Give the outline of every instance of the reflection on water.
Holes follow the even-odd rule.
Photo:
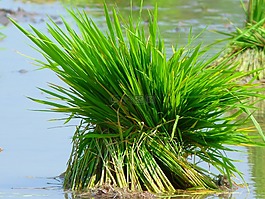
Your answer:
[[[251,173],[251,177],[254,182],[253,184],[256,197],[254,198],[265,198],[265,167],[264,169],[265,161],[265,151],[264,147],[249,147],[248,150],[248,160]],[[265,119],[264,115],[265,113],[263,108],[264,104],[259,103],[257,107],[262,109],[258,111],[258,121],[261,125],[263,130],[265,129]]]
[[[24,197],[37,198],[74,198],[71,194],[64,193],[60,184],[54,185],[55,181],[47,177],[58,175],[64,171],[71,147],[70,138],[74,132],[74,128],[48,128],[63,124],[46,122],[55,115],[28,111],[28,109],[39,109],[44,107],[27,100],[25,96],[32,96],[38,98],[44,98],[35,87],[45,87],[47,81],[57,83],[58,79],[48,71],[37,71],[29,60],[19,55],[16,51],[22,52],[33,57],[40,57],[40,55],[28,46],[29,42],[19,31],[10,24],[1,30],[7,37],[0,44],[5,50],[0,51],[1,60],[0,69],[0,86],[1,96],[0,100],[1,106],[0,145],[4,150],[0,155],[0,198],[20,198]],[[237,26],[243,24],[245,18],[239,0],[222,0],[217,1],[209,0],[145,0],[144,9],[151,9],[157,1],[159,8],[159,26],[168,48],[172,45],[182,45],[187,42],[189,29],[192,27],[195,35],[207,27],[207,29],[199,40],[207,44],[223,37],[208,30],[230,31],[234,28],[229,19]],[[44,31],[45,31],[46,14],[51,15],[57,19],[59,15],[67,16],[63,6],[79,6],[85,9],[89,15],[104,29],[105,24],[103,13],[103,0],[63,0],[59,1],[53,0],[0,0],[0,7],[15,10],[22,9],[26,11],[18,20],[25,28],[29,23]],[[231,154],[231,158],[239,159],[243,162],[237,163],[238,169],[243,172],[246,181],[249,185],[250,193],[245,189],[240,189],[231,195],[221,196],[210,196],[206,198],[264,198],[265,172],[263,168],[265,155],[265,150],[261,148],[243,148],[249,153]],[[119,0],[106,0],[107,4],[112,5],[116,4],[123,15],[127,14],[130,7],[129,1]],[[133,8],[137,11],[139,5],[135,4]],[[199,195],[192,198],[205,198]],[[36,14],[27,16],[27,12]],[[27,73],[18,73],[24,69]],[[225,43],[218,47],[224,47]]]
[[[253,147],[248,149],[249,155],[249,165],[251,169],[252,179],[254,182],[254,188],[256,196],[256,198],[265,198],[265,179],[264,181],[265,173],[265,167],[264,169],[265,161],[265,152],[264,148],[258,147]]]

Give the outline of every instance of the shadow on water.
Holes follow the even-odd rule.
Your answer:
[[[0,198],[20,198],[24,197],[37,198],[71,199],[76,198],[72,194],[63,191],[61,182],[46,176],[55,176],[64,171],[71,147],[71,137],[74,131],[74,127],[64,128],[52,128],[63,125],[59,122],[46,122],[51,118],[57,117],[57,115],[30,111],[27,109],[39,109],[43,107],[28,100],[25,96],[30,96],[38,98],[44,98],[35,87],[45,88],[47,81],[55,83],[59,81],[51,72],[44,70],[38,71],[28,58],[23,57],[19,52],[39,59],[40,55],[27,45],[31,43],[16,29],[9,22],[6,17],[10,16],[18,20],[21,25],[25,27],[30,24],[44,31],[46,30],[45,22],[47,21],[47,15],[51,16],[60,26],[60,15],[67,17],[64,6],[69,7],[74,5],[85,9],[92,19],[104,29],[103,5],[102,0],[63,0],[59,1],[51,0],[0,0],[0,23],[5,27],[1,30],[7,37],[0,42],[0,55],[1,59],[0,70],[1,107],[0,146],[3,150],[0,154]],[[200,39],[205,44],[209,44],[222,36],[208,30],[232,31],[234,27],[229,20],[233,21],[238,26],[242,25],[245,17],[239,1],[229,0],[216,1],[208,0],[201,0],[197,1],[191,0],[145,0],[145,9],[150,9],[157,1],[159,8],[159,26],[169,50],[171,45],[182,45],[187,42],[189,29],[193,25],[193,34],[198,33],[207,27],[206,31]],[[245,188],[240,188],[234,192],[226,195],[199,195],[174,197],[178,198],[264,198],[265,172],[263,168],[265,155],[265,150],[261,148],[243,148],[244,154],[231,154],[231,158],[242,160],[237,165],[239,170],[243,172],[246,181],[249,185],[249,191]],[[122,14],[126,15],[129,9],[129,1],[121,1],[107,0],[106,2],[112,5],[116,2]],[[138,8],[136,4],[133,8],[137,12]]]

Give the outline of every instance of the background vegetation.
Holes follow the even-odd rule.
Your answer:
[[[263,80],[265,77],[265,73],[264,69],[265,63],[265,53],[264,55],[265,43],[265,0],[250,0],[247,7],[243,7],[246,15],[246,19],[245,26],[241,28],[236,27],[236,31],[231,33],[220,32],[223,34],[227,35],[229,42],[228,51],[226,55],[224,55],[224,59],[234,54],[234,59],[230,61],[238,64],[238,70],[247,71],[251,71],[256,70],[256,73],[252,74],[259,80]]]

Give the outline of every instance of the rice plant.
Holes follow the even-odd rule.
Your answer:
[[[265,55],[264,57],[265,49],[265,0],[250,0],[248,4],[248,8],[243,7],[246,14],[246,22],[243,28],[236,27],[236,31],[231,33],[227,33],[221,32],[223,34],[227,35],[230,42],[228,47],[229,49],[224,56],[224,59],[231,56],[237,54],[231,62],[238,63],[238,70],[245,71],[256,70],[256,73],[252,74],[259,80],[265,79]]]
[[[255,24],[263,20],[264,20],[265,16],[265,1],[263,0],[249,0],[248,7],[249,8],[245,8],[244,6],[244,10],[246,14],[246,26],[248,26],[250,24],[254,25]],[[264,27],[264,23],[263,21],[263,25]]]
[[[249,129],[242,126],[250,119],[255,120],[248,110],[252,105],[249,100],[249,96],[263,97],[257,94],[259,88],[251,84],[241,84],[238,80],[248,74],[241,72],[235,72],[235,66],[231,65],[224,61],[215,66],[210,65],[219,55],[211,57],[206,56],[209,49],[203,48],[199,45],[194,46],[189,43],[185,47],[172,48],[172,56],[167,57],[164,43],[157,24],[157,8],[149,12],[149,22],[148,26],[143,23],[141,17],[142,9],[139,13],[139,19],[135,20],[131,14],[129,18],[125,19],[115,11],[115,7],[111,13],[105,5],[106,24],[108,28],[106,32],[101,31],[85,12],[74,10],[68,10],[78,28],[72,28],[70,23],[63,19],[64,28],[58,26],[52,19],[47,25],[50,37],[31,26],[33,33],[28,31],[12,20],[17,27],[35,44],[37,49],[47,61],[35,60],[45,68],[52,70],[67,86],[50,83],[48,89],[39,89],[48,95],[47,99],[31,99],[42,104],[50,106],[49,111],[64,113],[68,115],[66,122],[74,118],[80,119],[73,137],[73,147],[65,175],[64,188],[75,190],[88,190],[92,188],[108,185],[132,191],[147,191],[158,194],[163,193],[173,193],[178,189],[218,189],[223,183],[217,178],[219,174],[228,178],[228,187],[232,186],[232,177],[236,175],[243,176],[234,165],[232,160],[226,155],[226,151],[237,151],[229,146],[256,144],[248,134]],[[213,173],[198,163],[205,162],[209,167],[217,169],[220,173]],[[233,110],[234,114],[226,114]],[[242,112],[248,113],[242,116]]]

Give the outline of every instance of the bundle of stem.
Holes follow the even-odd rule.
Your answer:
[[[149,16],[148,32],[142,23],[141,16],[135,24],[132,15],[126,20],[117,14],[114,8],[111,15],[105,5],[106,23],[109,31],[104,34],[84,12],[76,11],[68,11],[78,26],[78,33],[63,18],[65,29],[60,28],[53,20],[48,26],[52,39],[31,26],[34,33],[29,32],[13,21],[16,26],[30,39],[35,43],[48,62],[37,60],[42,66],[55,72],[69,87],[51,84],[49,89],[40,90],[52,97],[47,99],[33,99],[34,101],[51,106],[50,111],[70,114],[66,121],[77,118],[82,121],[77,127],[73,140],[73,149],[69,161],[64,183],[65,188],[76,190],[88,189],[107,184],[134,191],[146,190],[155,193],[172,193],[177,189],[217,189],[219,186],[214,179],[217,175],[198,165],[202,161],[215,168],[222,174],[226,175],[231,186],[231,179],[234,174],[241,175],[230,158],[226,156],[226,151],[236,151],[229,145],[247,145],[256,144],[243,126],[249,117],[239,118],[242,112],[246,112],[250,105],[249,96],[261,97],[256,92],[260,89],[251,84],[241,85],[238,80],[248,74],[241,72],[235,72],[235,67],[226,61],[221,62],[216,66],[211,66],[212,62],[217,59],[218,55],[208,58],[205,53],[210,49],[204,49],[200,45],[194,46],[189,44],[184,47],[172,48],[173,54],[168,60],[163,40],[159,33],[157,23],[157,7]],[[236,110],[233,115],[225,114],[232,110]]]

